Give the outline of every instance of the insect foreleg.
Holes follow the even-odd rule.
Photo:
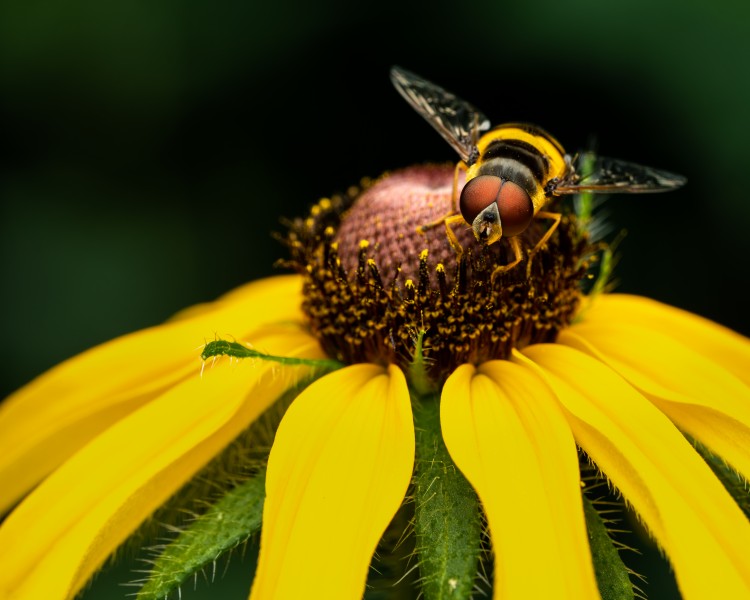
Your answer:
[[[513,237],[507,238],[512,250],[514,254],[514,260],[506,265],[502,265],[495,268],[491,275],[491,282],[494,286],[497,277],[507,272],[519,264],[523,258],[523,253],[519,237]]]
[[[451,246],[459,257],[463,255],[463,248],[453,230],[451,225],[459,223],[464,223],[464,218],[460,215],[452,215],[444,218],[444,222],[446,231],[446,235]]]
[[[454,173],[451,202],[452,209],[450,213],[436,220],[421,226],[417,229],[418,233],[423,234],[428,230],[439,226],[445,224],[451,246],[455,249],[461,246],[452,230],[448,226],[448,221],[452,224],[464,221],[459,212],[459,196],[458,187],[459,171],[466,171],[468,167],[464,161],[459,161],[454,169]],[[458,255],[462,253],[462,249],[457,251]]]

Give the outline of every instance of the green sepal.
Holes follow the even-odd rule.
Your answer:
[[[714,454],[702,444],[696,440],[692,440],[694,447],[724,486],[725,488],[748,518],[750,518],[750,490],[745,479],[720,457]]]
[[[229,491],[205,513],[198,517],[169,544],[155,560],[146,582],[137,594],[137,600],[162,600],[189,578],[205,568],[211,568],[219,556],[244,542],[253,534],[260,530],[265,492],[265,469]]]
[[[422,583],[422,592],[427,600],[466,598],[471,597],[482,553],[481,539],[482,531],[479,502],[473,489],[453,462],[444,444],[440,427],[438,397],[432,396],[413,403],[416,438],[415,481],[414,489],[416,546],[415,553],[418,560]]]
[[[428,360],[424,354],[424,339],[426,331],[421,329],[416,335],[414,352],[408,366],[407,378],[411,387],[417,395],[426,395],[434,391],[435,387],[430,377],[428,365]]]
[[[344,365],[338,361],[330,359],[310,359],[294,357],[286,357],[273,355],[265,353],[259,351],[239,342],[218,339],[207,343],[202,350],[201,357],[203,361],[220,356],[227,356],[240,359],[248,358],[276,362],[286,365],[305,366],[331,371],[342,368]]]
[[[589,499],[584,494],[583,499],[584,512],[592,558],[597,582],[602,600],[632,600],[636,597],[634,587],[630,578],[630,570],[626,567],[621,558],[617,547],[609,535],[607,524]]]

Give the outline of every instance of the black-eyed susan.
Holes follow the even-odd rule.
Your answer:
[[[231,496],[245,484],[208,484],[194,523],[181,525],[179,541],[163,549],[175,566],[173,576],[145,584],[141,597],[162,597],[252,525],[236,525],[244,513],[262,510],[261,548],[250,598],[361,598],[375,552],[391,524],[404,558],[394,567],[404,575],[390,591],[430,598],[465,598],[479,590],[499,598],[633,598],[634,588],[588,495],[587,482],[606,481],[631,506],[668,558],[684,599],[750,598],[750,525],[744,512],[750,504],[741,483],[750,476],[750,341],[718,325],[643,297],[597,293],[586,296],[580,288],[596,252],[576,215],[567,214],[545,248],[493,281],[494,266],[514,259],[506,245],[476,246],[468,230],[456,232],[466,252],[458,258],[439,229],[417,235],[416,228],[444,213],[451,196],[452,170],[448,167],[418,167],[389,175],[359,192],[318,202],[307,219],[293,223],[287,237],[294,274],[248,284],[210,304],[188,309],[164,325],[122,337],[67,361],[14,394],[0,408],[0,506],[9,513],[0,530],[0,599],[72,599],[105,561],[154,512],[187,492],[193,479],[229,447],[246,444],[260,456],[250,461],[257,503]],[[267,457],[249,432],[281,398],[290,399]],[[201,373],[194,348],[217,335],[202,351],[209,364]],[[541,232],[536,223],[523,234],[527,246]],[[180,559],[179,545],[194,552]]]

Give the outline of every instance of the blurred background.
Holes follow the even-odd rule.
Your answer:
[[[62,359],[118,335],[160,322],[185,306],[210,300],[241,283],[278,272],[272,264],[286,252],[269,234],[282,229],[279,218],[301,215],[318,199],[385,170],[420,162],[456,160],[451,148],[399,98],[388,80],[388,67],[397,63],[455,92],[480,108],[496,123],[515,120],[541,124],[573,152],[595,143],[601,153],[687,175],[688,187],[666,195],[613,197],[606,205],[614,224],[627,230],[617,271],[618,291],[645,295],[683,307],[750,335],[747,299],[750,204],[747,195],[747,146],[750,133],[750,4],[736,0],[689,4],[680,0],[611,2],[432,2],[421,7],[406,3],[263,3],[244,0],[125,2],[6,0],[0,8],[0,245],[2,260],[2,393],[7,394]]]

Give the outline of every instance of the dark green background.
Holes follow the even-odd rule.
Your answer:
[[[356,4],[163,1],[6,0],[0,9],[0,158],[2,285],[2,391],[8,393],[53,364],[98,342],[161,321],[184,306],[210,299],[246,281],[274,273],[273,261],[285,251],[268,233],[280,229],[279,218],[300,215],[316,199],[386,170],[428,160],[454,160],[452,150],[396,95],[388,80],[388,66],[399,63],[474,102],[496,122],[519,119],[544,125],[571,151],[586,147],[593,136],[601,153],[686,174],[688,187],[667,195],[612,198],[607,206],[615,222],[629,231],[622,248],[619,290],[653,297],[711,317],[748,335],[750,327],[745,294],[750,210],[747,188],[750,123],[750,4],[743,2],[686,3],[682,1],[574,2],[368,3]]]

